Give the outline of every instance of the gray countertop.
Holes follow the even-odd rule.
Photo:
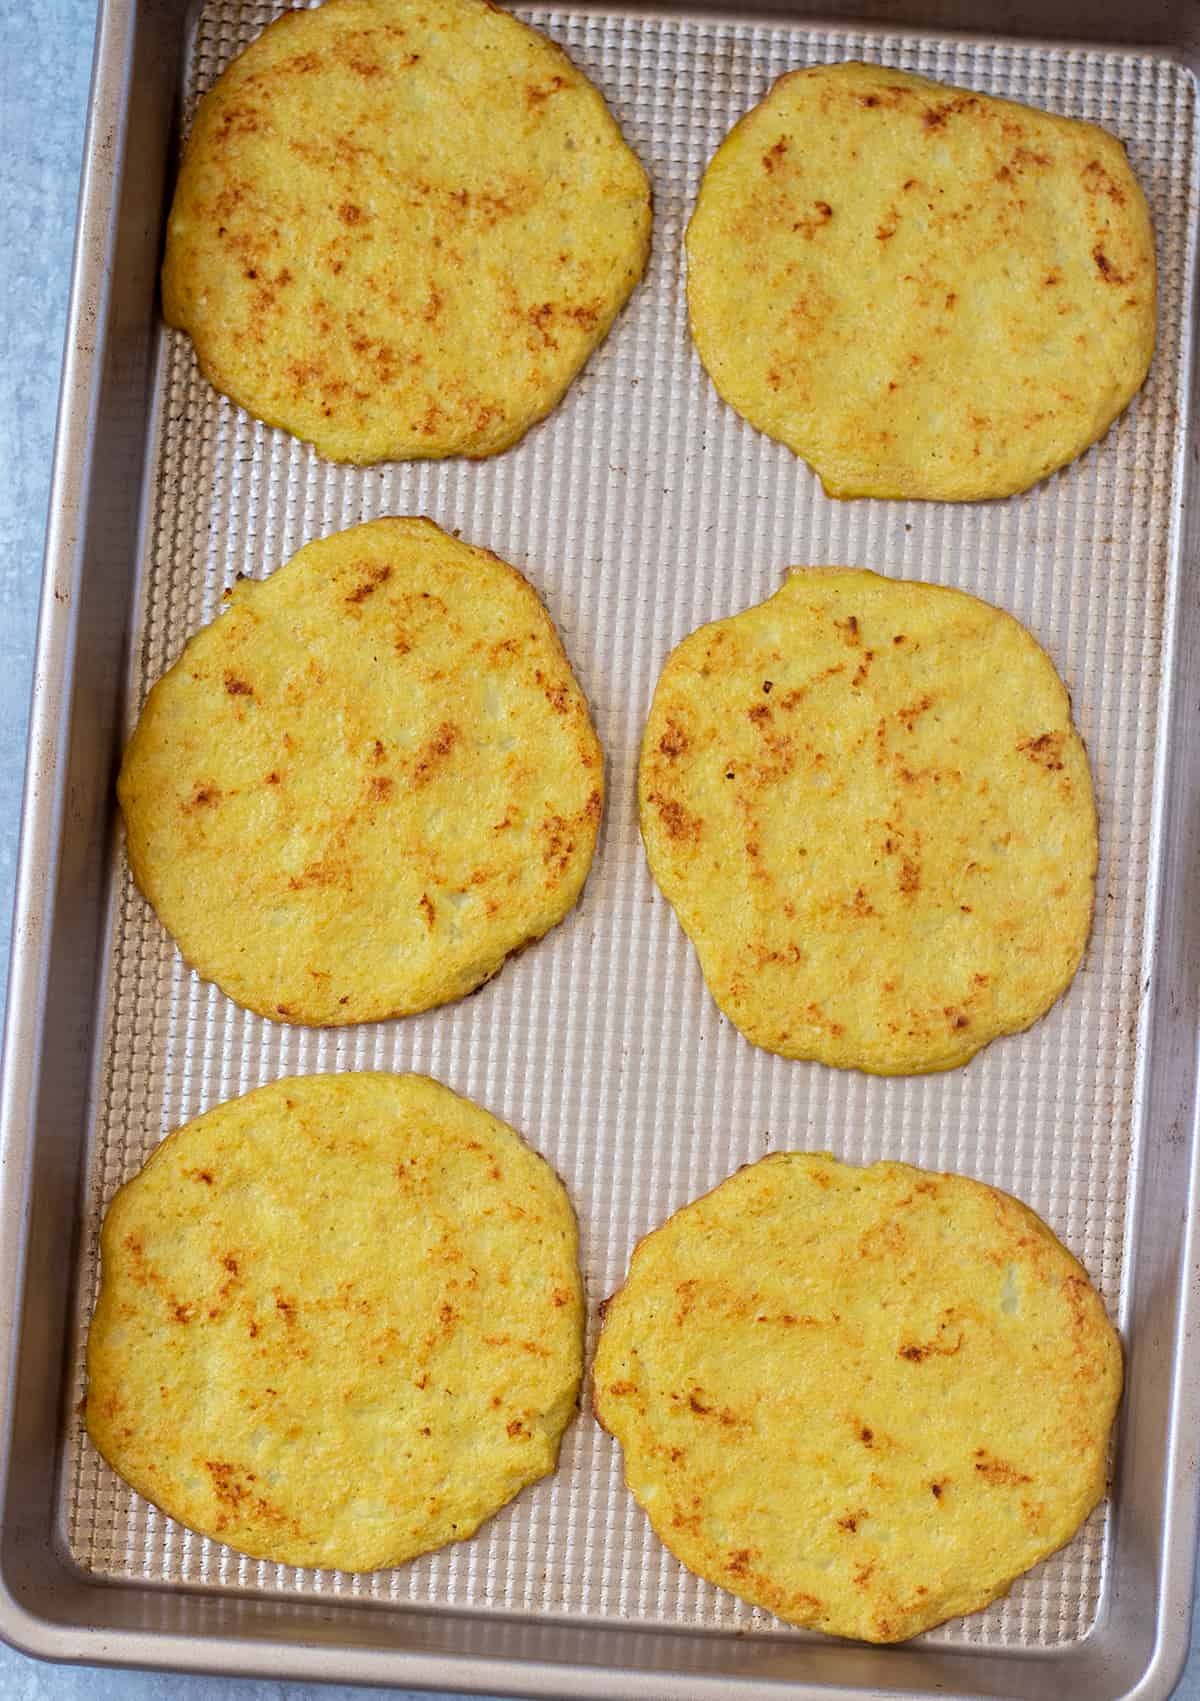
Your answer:
[[[0,276],[2,375],[0,392],[0,722],[7,734],[0,749],[0,984],[7,961],[11,896],[15,872],[27,710],[82,139],[95,15],[94,0],[0,0],[0,161]],[[170,1696],[186,1701],[336,1701],[373,1692],[357,1689],[44,1666],[0,1645],[0,1696],[9,1701],[140,1701]],[[1176,1695],[1178,1701],[1200,1701],[1200,1645],[1194,1633],[1191,1654]]]

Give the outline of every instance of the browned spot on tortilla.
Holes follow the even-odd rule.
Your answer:
[[[1033,1477],[1020,1471],[1010,1463],[990,1457],[983,1449],[976,1449],[974,1470],[991,1484],[1006,1486],[1015,1486],[1032,1482]]]
[[[1118,271],[1113,263],[1105,253],[1101,245],[1097,244],[1092,251],[1092,255],[1099,273],[1106,282],[1118,286],[1124,286],[1132,281],[1131,274],[1123,274]]]
[[[536,670],[535,679],[542,688],[547,701],[552,709],[559,714],[567,714],[571,703],[571,693],[566,681],[548,680],[541,670]]]
[[[697,840],[700,836],[703,825],[701,819],[691,814],[675,800],[663,797],[660,793],[650,793],[647,800],[657,809],[664,829],[670,838],[680,840]]]
[[[552,76],[548,84],[544,87],[533,85],[529,86],[526,91],[526,101],[529,107],[535,111],[539,109],[549,100],[551,96],[567,86],[567,82],[565,78],[558,74]]]
[[[925,108],[922,114],[922,125],[926,131],[934,131],[945,125],[949,118],[976,105],[979,97],[971,95],[961,95],[938,106]]]
[[[863,888],[859,886],[856,890],[852,898],[842,904],[841,908],[848,914],[862,918],[868,918],[878,913],[869,901]]]
[[[681,728],[672,720],[668,719],[667,728],[659,742],[658,748],[660,752],[669,758],[673,759],[686,751],[689,745],[689,740]]]
[[[368,565],[366,569],[367,577],[351,592],[345,598],[346,602],[352,605],[362,604],[382,584],[391,577],[391,567],[386,565],[380,566]]]
[[[212,1490],[218,1500],[229,1506],[236,1506],[244,1499],[248,1498],[250,1491],[244,1484],[254,1482],[256,1478],[254,1472],[242,1471],[231,1463],[206,1459],[204,1468],[210,1473]]]
[[[860,663],[851,681],[851,687],[859,687],[864,683],[869,674],[871,665],[874,659],[874,651],[866,650]]]
[[[461,736],[459,727],[447,721],[442,723],[418,753],[413,772],[413,784],[419,786],[426,784],[432,776],[434,771],[455,746]]]
[[[1118,206],[1124,206],[1126,197],[1124,193],[1099,160],[1093,159],[1084,167],[1081,175],[1085,189],[1090,193],[1103,193]]]
[[[1021,742],[1017,745],[1018,750],[1028,755],[1031,760],[1050,771],[1060,771],[1064,766],[1062,758],[1065,735],[1061,732],[1048,733]]]
[[[529,308],[526,315],[540,337],[544,348],[557,350],[559,346],[557,339],[552,336],[548,327],[553,320],[555,312],[554,304],[549,301]],[[530,348],[536,347],[531,341]]]
[[[895,710],[895,717],[909,734],[926,710],[933,707],[933,697],[929,696],[928,692],[924,692],[923,696],[917,697],[904,708]]]
[[[792,226],[794,232],[801,234],[805,240],[811,240],[820,229],[833,218],[833,210],[829,203],[822,201],[814,201],[812,212],[803,215]]]

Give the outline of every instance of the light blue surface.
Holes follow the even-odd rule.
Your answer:
[[[94,28],[94,0],[0,0],[0,423],[0,800],[0,998],[7,959],[29,689],[83,129]],[[171,1676],[46,1666],[0,1646],[0,1697],[5,1701],[266,1701],[345,1701],[381,1693],[357,1688]],[[1194,1631],[1192,1651],[1175,1701],[1200,1701],[1200,1640]]]

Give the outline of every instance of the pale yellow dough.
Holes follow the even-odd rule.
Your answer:
[[[766,1157],[679,1212],[635,1249],[626,1283],[608,1305],[593,1372],[595,1413],[622,1445],[627,1483],[665,1545],[693,1572],[796,1625],[878,1643],[899,1640],[993,1601],[1021,1573],[1069,1541],[1104,1493],[1107,1442],[1122,1382],[1121,1345],[1085,1272],[1035,1215],[1012,1197],[976,1181],[885,1162],[857,1170],[823,1155],[788,1153]]]
[[[217,1107],[168,1137],[109,1207],[103,1230],[101,1288],[88,1342],[87,1426],[96,1447],[134,1489],[190,1528],[250,1555],[292,1565],[367,1570],[390,1566],[471,1534],[521,1489],[554,1470],[562,1432],[574,1412],[582,1367],[582,1299],[574,1215],[558,1177],[510,1128],[432,1080],[413,1075],[343,1074],[283,1080]]]
[[[722,1010],[752,1042],[783,1055],[886,1074],[919,1073],[961,1065],[992,1038],[1024,1028],[1045,1012],[1073,979],[1089,934],[1097,856],[1096,816],[1086,755],[1055,667],[1026,630],[1004,612],[962,592],[843,568],[797,568],[769,601],[690,634],[664,664],[645,728],[639,774],[641,826],[651,871],[695,946],[707,984]]]
[[[353,462],[499,452],[550,411],[612,323],[646,266],[651,218],[648,180],[596,89],[555,44],[486,0],[328,0],[320,8],[288,11],[241,53],[199,105],[185,152],[168,225],[162,296],[167,320],[192,336],[202,371],[216,387],[263,420],[310,441],[329,459]]]
[[[527,580],[492,553],[452,538],[427,519],[381,519],[310,544],[264,581],[241,581],[218,618],[194,637],[147,698],[117,782],[134,877],[191,964],[239,1003],[276,1020],[331,1026],[409,1014],[464,996],[499,970],[508,955],[553,927],[575,903],[591,863],[602,808],[603,762],[588,710],[547,613]]]
[[[732,129],[707,168],[687,234],[689,309],[698,352],[721,395],[753,424],[810,462],[831,496],[976,500],[1020,492],[1074,459],[1105,433],[1146,377],[1155,342],[1155,252],[1147,205],[1119,141],[1098,127],[883,67],[850,62],[789,73]]]

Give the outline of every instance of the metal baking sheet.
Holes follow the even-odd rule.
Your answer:
[[[534,9],[520,14],[555,38],[596,81],[653,177],[656,213],[652,267],[634,303],[557,414],[513,452],[483,464],[340,469],[217,396],[198,373],[188,338],[164,330],[156,395],[155,498],[142,575],[126,720],[238,573],[263,576],[308,539],[383,513],[424,513],[516,563],[545,596],[593,706],[608,761],[609,808],[594,872],[577,914],[476,998],[418,1019],[334,1033],[288,1029],[245,1013],[187,969],[117,857],[103,1064],[81,1284],[81,1316],[91,1314],[100,1213],[170,1127],[279,1074],[362,1068],[427,1070],[519,1126],[561,1172],[582,1218],[590,1309],[618,1284],[634,1240],[679,1205],[765,1150],[818,1145],[854,1162],[885,1155],[980,1175],[1030,1201],[1087,1265],[1115,1316],[1121,1311],[1126,1182],[1136,1134],[1135,1074],[1163,638],[1172,549],[1171,469],[1179,451],[1180,274],[1189,264],[1187,190],[1196,170],[1191,80],[1175,66],[1134,56]],[[633,814],[638,731],[665,652],[697,624],[762,600],[793,561],[850,563],[970,589],[1018,615],[1047,647],[1068,682],[1094,768],[1103,830],[1095,932],[1077,984],[1047,1020],[945,1078],[886,1082],[775,1059],[742,1041],[706,996],[693,953],[649,880]],[[829,501],[803,466],[721,406],[687,338],[681,237],[703,167],[728,128],[789,66],[866,57],[1104,124],[1123,139],[1152,204],[1164,278],[1158,359],[1147,389],[1102,446],[1025,498],[974,506]],[[479,1537],[394,1571],[354,1577],[256,1563],[186,1531],[132,1494],[98,1459],[78,1427],[67,1460],[64,1511],[71,1553],[104,1576],[546,1614],[620,1614],[624,1620],[785,1633],[776,1620],[695,1579],[667,1555],[622,1487],[616,1448],[585,1416],[571,1430],[557,1477],[501,1515]],[[1006,1602],[936,1633],[943,1639],[1026,1647],[1077,1641],[1093,1628],[1106,1579],[1104,1512],[1069,1549],[1020,1583]],[[218,0],[203,9],[186,73],[186,109],[280,8]]]
[[[560,1170],[580,1216],[592,1349],[599,1301],[619,1284],[635,1240],[678,1206],[768,1150],[818,1147],[855,1163],[886,1156],[982,1176],[1031,1203],[1083,1261],[1128,1337],[1136,1322],[1143,1183],[1157,1129],[1148,1113],[1159,910],[1184,548],[1190,324],[1198,217],[1195,78],[1184,64],[1158,51],[586,8],[535,7],[518,13],[557,40],[598,85],[652,176],[656,217],[649,273],[560,408],[513,450],[492,460],[337,468],[218,397],[199,376],[188,339],[158,326],[145,422],[145,481],[119,734],[128,734],[146,691],[238,575],[264,576],[307,540],[381,514],[425,514],[520,566],[545,599],[591,704],[608,763],[608,804],[593,872],[576,912],[472,999],[417,1018],[332,1032],[278,1026],[241,1010],[189,971],[131,882],[111,815],[79,1239],[71,1267],[73,1320],[53,1528],[62,1558],[84,1580],[259,1603],[421,1609],[442,1619],[559,1625],[566,1639],[590,1625],[724,1634],[805,1651],[815,1643],[686,1572],[660,1545],[622,1485],[619,1451],[584,1412],[568,1431],[558,1474],[523,1495],[474,1538],[397,1570],[359,1576],[257,1563],[181,1528],[131,1492],[91,1450],[77,1415],[103,1208],[167,1131],[219,1101],[286,1074],[365,1068],[427,1071],[512,1123]],[[634,788],[639,731],[664,656],[692,627],[763,599],[793,562],[847,564],[962,587],[1016,614],[1048,650],[1066,681],[1091,760],[1102,828],[1095,922],[1082,971],[1049,1017],[946,1076],[884,1080],[776,1059],[744,1042],[708,998],[692,951],[649,877],[637,833]],[[701,172],[725,132],[787,68],[851,57],[881,62],[1100,123],[1124,140],[1155,219],[1160,277],[1158,350],[1147,386],[1107,437],[1074,465],[1020,498],[974,505],[829,501],[807,468],[719,403],[687,336],[682,236]],[[1116,1621],[1126,1579],[1116,1555],[1127,1458],[1118,1450],[1114,1493],[1068,1548],[1017,1583],[1007,1600],[920,1639],[929,1652],[1023,1655],[1022,1696]],[[282,8],[252,0],[204,0],[183,45],[182,126],[225,65]]]

